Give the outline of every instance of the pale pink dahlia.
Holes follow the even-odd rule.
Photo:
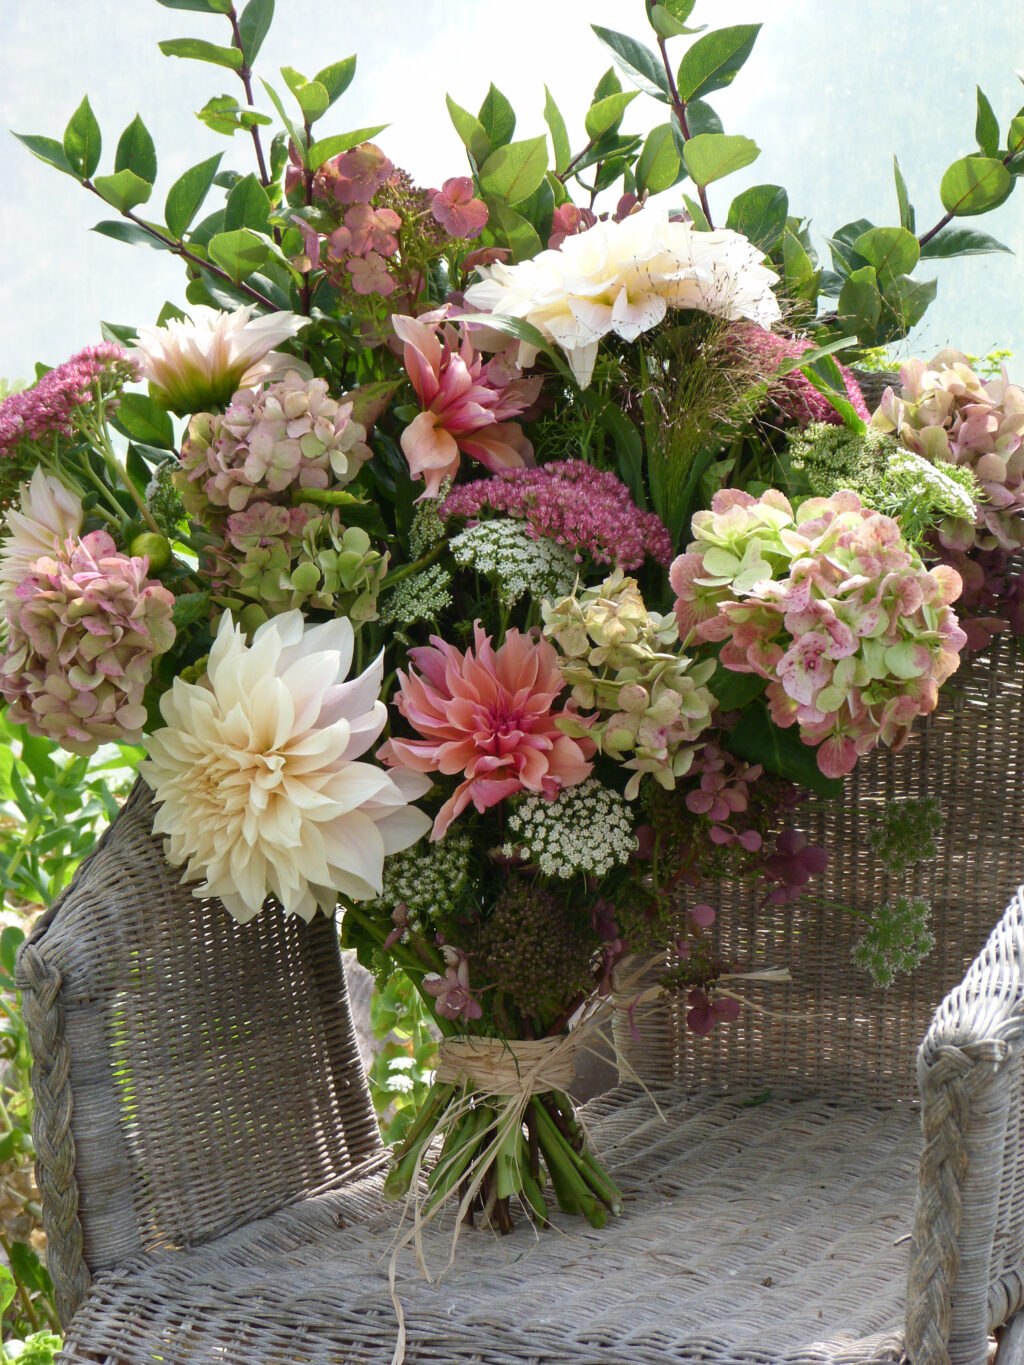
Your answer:
[[[463,653],[436,635],[430,645],[409,651],[417,672],[398,672],[400,687],[395,699],[400,713],[424,739],[393,738],[378,752],[383,761],[420,771],[465,777],[434,819],[432,838],[439,839],[470,802],[481,812],[522,788],[552,798],[563,788],[576,785],[589,776],[595,745],[588,737],[570,738],[557,727],[560,719],[577,714],[571,701],[563,710],[552,709],[565,684],[553,645],[511,629],[497,650],[478,622],[475,627],[475,647]]]
[[[79,540],[72,538],[54,556],[40,558],[7,602],[8,648],[0,662],[0,692],[11,705],[11,719],[26,724],[30,732],[53,739],[72,752],[89,755],[103,742],[137,743],[147,716],[142,699],[156,659],[174,644],[173,596],[166,588],[147,580],[148,560],[118,553],[110,536],[99,530]]]
[[[391,319],[396,333],[404,344],[403,361],[423,410],[402,433],[401,444],[414,478],[425,477],[425,497],[437,497],[443,479],[456,476],[463,453],[491,470],[532,464],[533,448],[517,423],[505,420],[519,415],[538,398],[542,380],[521,378],[519,369],[498,356],[486,362],[464,332],[461,337],[453,326],[438,327],[425,320],[399,315]]]

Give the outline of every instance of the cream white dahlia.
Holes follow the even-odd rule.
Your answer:
[[[388,714],[378,695],[383,681],[381,657],[359,676],[345,682],[352,656],[353,629],[345,618],[306,628],[299,611],[291,611],[269,620],[255,632],[251,646],[227,613],[222,618],[203,681],[195,686],[178,678],[160,703],[166,727],[151,735],[140,771],[160,803],[153,830],[164,835],[169,862],[186,868],[182,880],[203,879],[196,896],[217,896],[241,923],[255,916],[271,892],[288,912],[309,920],[318,908],[332,914],[339,895],[359,900],[381,895],[384,857],[408,847],[430,828],[430,818],[409,803],[429,789],[430,779],[402,768],[387,770],[359,759],[379,736]]]
[[[744,236],[731,230],[697,231],[689,223],[670,221],[666,209],[651,206],[640,209],[619,222],[602,220],[584,232],[566,237],[560,246],[512,266],[500,263],[478,268],[481,280],[466,291],[466,301],[475,308],[525,320],[563,349],[581,389],[590,383],[600,341],[611,331],[630,342],[663,320],[669,308],[698,310],[731,320],[746,317],[768,330],[781,313],[771,287],[779,277],[763,264],[764,256]],[[535,360],[535,349],[520,343],[519,362],[526,367]]]
[[[183,416],[203,411],[224,409],[237,389],[253,387],[266,380],[283,378],[290,369],[309,379],[311,372],[300,360],[274,351],[274,347],[297,334],[309,321],[285,310],[252,318],[253,305],[242,306],[230,313],[199,305],[192,308],[192,320],[171,318],[165,326],[139,327],[137,346],[128,353],[140,368],[141,377],[149,381],[155,398],[170,411]]]
[[[0,604],[29,576],[34,562],[43,557],[52,558],[65,541],[79,536],[84,518],[84,511],[79,497],[54,477],[45,473],[37,466],[30,483],[21,485],[20,506],[7,511],[5,520],[8,534],[0,544]]]

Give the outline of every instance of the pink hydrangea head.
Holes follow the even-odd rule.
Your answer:
[[[977,503],[973,536],[957,522],[943,528],[939,537],[952,549],[978,548],[1017,551],[1024,547],[1024,389],[1009,382],[1004,366],[1000,376],[986,382],[975,372],[965,354],[948,348],[926,363],[917,358],[906,363],[900,370],[901,391],[889,387],[871,421],[879,430],[896,434],[903,444],[932,463],[949,463],[970,468],[982,486],[983,498]]]
[[[394,171],[394,165],[376,144],[366,142],[345,152],[322,165],[317,172],[314,182],[314,194],[321,199],[332,199],[339,204],[368,204],[387,181]]]
[[[283,381],[260,388],[237,390],[223,415],[200,414],[193,418],[180,454],[181,468],[174,478],[190,513],[202,521],[215,522],[256,502],[291,502],[294,489],[321,489],[349,483],[370,456],[365,427],[352,418],[352,403],[331,398],[323,379],[306,380],[291,372]]]
[[[144,694],[156,659],[171,647],[176,636],[172,618],[174,598],[166,588],[147,579],[148,560],[121,555],[107,532],[96,531],[80,539],[70,538],[56,555],[37,560],[33,570],[7,602],[7,648],[0,662],[0,691],[10,705],[12,719],[27,726],[31,733],[53,739],[74,753],[89,754],[104,742],[138,743],[146,717]]]
[[[580,783],[590,774],[595,746],[587,737],[571,738],[560,729],[558,721],[577,718],[572,702],[557,710],[558,697],[566,689],[555,649],[549,642],[510,629],[499,649],[476,622],[473,646],[463,652],[436,636],[429,646],[410,650],[412,666],[407,674],[399,670],[398,710],[421,739],[391,738],[378,754],[386,763],[463,778],[435,818],[432,838],[441,839],[453,820],[471,803],[481,812],[521,789],[553,798],[561,789]]]

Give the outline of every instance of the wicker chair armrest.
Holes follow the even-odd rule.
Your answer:
[[[940,1004],[918,1053],[918,1082],[922,1107],[923,1146],[907,1294],[907,1344],[914,1365],[956,1365],[985,1359],[989,1330],[1008,1320],[1021,1304],[1024,1293],[1024,1088],[1024,890],[1021,886],[962,981]]]

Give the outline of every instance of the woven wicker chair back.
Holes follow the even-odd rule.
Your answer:
[[[615,1019],[616,1044],[628,1063],[648,1083],[806,1088],[821,1094],[859,1094],[866,1102],[915,1096],[915,1056],[938,1002],[959,982],[1021,880],[1024,801],[1024,675],[1018,642],[1003,635],[986,651],[964,664],[948,683],[936,712],[917,728],[901,753],[879,750],[858,764],[838,801],[816,798],[793,812],[792,822],[829,853],[829,867],[800,900],[789,906],[761,908],[755,891],[726,883],[702,888],[697,899],[713,901],[717,909],[716,942],[719,953],[742,969],[783,966],[792,973],[792,985],[732,983],[747,1004],[739,1019],[702,1038],[685,1029],[686,1002],[682,995],[634,1012],[640,1040],[632,1036],[625,1013]],[[904,893],[930,901],[935,947],[924,964],[883,991],[850,958],[872,911]],[[871,820],[888,802],[928,797],[938,800],[943,819],[936,858],[889,876],[870,849]]]
[[[198,1244],[327,1186],[379,1148],[378,1132],[350,1016],[335,924],[319,914],[309,926],[269,905],[246,926],[234,922],[219,901],[197,900],[163,858],[162,841],[151,834],[152,806],[148,790],[140,781],[115,823],[33,937],[20,965],[23,978],[33,968],[59,974],[70,1063],[71,1124],[86,1264],[93,1275],[144,1249]]]

